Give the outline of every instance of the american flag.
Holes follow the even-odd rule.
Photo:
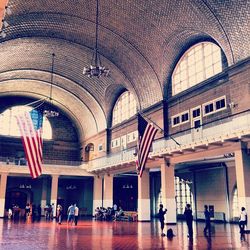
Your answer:
[[[23,145],[30,172],[32,178],[36,178],[42,174],[42,128],[43,116],[41,112],[39,110],[33,109],[33,110],[29,112],[25,112],[16,116],[17,122],[21,135]]]
[[[141,177],[145,168],[145,167],[150,149],[151,146],[155,136],[158,130],[153,125],[149,123],[139,114],[138,115],[138,134],[139,132],[138,141],[138,155],[137,153],[138,158],[136,161],[136,169]]]

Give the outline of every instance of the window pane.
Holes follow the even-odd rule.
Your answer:
[[[136,114],[136,102],[134,96],[129,92],[127,91],[121,95],[117,101],[113,110],[113,119],[112,124],[115,125],[131,117]]]
[[[1,114],[0,115],[0,135],[14,136],[21,137],[20,133],[15,116],[20,114],[21,113],[28,112],[32,110],[32,108],[27,106],[15,106],[13,107],[8,109]],[[49,120],[45,117],[43,117],[43,131],[42,135],[43,139],[52,139],[52,129]]]
[[[186,52],[180,60],[175,69],[172,78],[172,89],[173,95],[177,94],[182,91],[205,80],[206,79],[222,71],[221,50],[217,45],[210,42],[204,42],[193,46]]]

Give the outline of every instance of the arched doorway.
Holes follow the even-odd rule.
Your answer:
[[[7,190],[6,195],[5,207],[6,209],[11,208],[15,205],[22,209],[24,209],[27,203],[32,203],[33,198],[33,194],[32,191],[21,190],[17,189],[9,189],[11,190]]]
[[[85,148],[85,160],[88,161],[92,160],[94,156],[94,145],[93,143],[89,143]]]

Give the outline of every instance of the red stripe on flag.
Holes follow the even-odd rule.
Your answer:
[[[138,117],[138,129],[139,133],[141,132],[141,134],[139,134],[138,140],[138,162],[136,162],[136,168],[139,172],[140,177],[141,177],[145,168],[151,145],[158,130],[151,124],[147,123],[145,119],[139,114]]]
[[[29,113],[28,112],[24,113],[24,114],[16,116],[17,121],[20,131],[24,148],[25,153],[28,164],[28,165],[32,178],[36,178],[42,174],[42,144],[41,131],[36,131],[33,125],[33,123]]]

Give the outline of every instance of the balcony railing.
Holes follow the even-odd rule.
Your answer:
[[[214,142],[223,141],[234,138],[239,138],[250,133],[250,110],[235,115],[203,125],[198,128],[194,128],[171,135],[172,139],[168,139],[162,138],[154,141],[153,143],[152,152],[150,152],[150,156],[159,156],[165,154],[170,154],[175,151],[206,144],[207,145]],[[135,147],[123,150],[120,152],[112,154],[89,161],[88,163],[76,161],[48,160],[44,160],[44,164],[56,166],[77,166],[80,168],[90,171],[105,169],[111,167],[133,162],[136,160],[136,156],[134,155]],[[26,161],[23,157],[18,159],[7,157],[0,157],[0,163],[24,166],[26,165]]]
[[[250,134],[250,112],[249,110],[236,115],[235,115],[203,125],[198,128],[192,128],[188,130],[171,135],[172,139],[168,139],[162,138],[153,142],[153,150],[150,154],[150,156],[154,156],[168,153],[170,154],[175,151],[200,145],[207,144],[218,141],[223,141],[232,138],[239,138],[244,135]],[[103,157],[95,159],[89,162],[88,169],[90,171],[102,169],[126,163],[127,162],[131,162],[136,160],[135,155],[134,157],[135,147],[133,148],[126,149],[118,153],[113,154]]]
[[[0,163],[4,163],[8,165],[25,166],[27,166],[27,162],[25,158],[21,158],[7,157],[0,157]],[[43,159],[43,164],[50,165],[74,166],[79,166],[83,165],[83,163],[79,161],[73,161],[55,160],[49,160],[45,159],[44,161]]]

